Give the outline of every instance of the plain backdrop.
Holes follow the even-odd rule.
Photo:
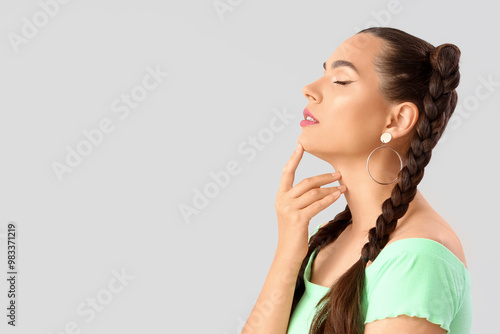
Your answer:
[[[266,1],[222,0],[218,1],[82,0],[2,0],[0,7],[0,155],[0,266],[7,276],[7,223],[17,223],[17,327],[7,326],[7,280],[0,280],[1,333],[190,333],[239,334],[261,290],[274,255],[278,232],[274,202],[283,167],[292,153],[301,130],[302,111],[307,104],[301,88],[323,75],[322,65],[341,42],[367,26],[393,26],[422,38],[433,44],[455,43],[462,51],[458,106],[441,141],[436,147],[419,188],[436,211],[453,227],[462,242],[471,275],[474,313],[473,333],[492,332],[497,326],[498,276],[499,194],[498,164],[500,81],[497,4],[491,1]],[[294,182],[333,170],[330,165],[305,152]],[[344,197],[310,220],[310,230],[331,219],[346,206]]]

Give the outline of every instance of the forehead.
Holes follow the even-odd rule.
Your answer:
[[[379,38],[368,33],[359,33],[347,39],[341,43],[329,58],[327,62],[328,66],[336,60],[347,60],[354,64],[358,69],[361,76],[365,74],[373,75],[374,69],[374,58],[380,51],[382,47],[382,40]]]

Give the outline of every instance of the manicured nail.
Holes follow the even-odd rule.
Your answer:
[[[297,143],[297,146],[295,150],[296,152],[300,152],[301,147],[300,143]]]

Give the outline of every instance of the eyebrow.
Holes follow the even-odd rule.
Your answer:
[[[343,66],[351,68],[359,74],[359,70],[355,67],[355,65],[348,61],[344,60],[338,60],[333,63],[332,62],[331,68],[334,69]],[[326,71],[326,62],[323,63],[323,67]]]

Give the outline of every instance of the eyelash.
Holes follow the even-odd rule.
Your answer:
[[[353,81],[337,81],[333,82],[336,83],[340,85],[345,85],[352,82]]]

